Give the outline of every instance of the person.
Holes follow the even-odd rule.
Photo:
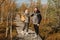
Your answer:
[[[33,23],[36,34],[35,36],[36,38],[39,34],[39,25],[42,19],[42,17],[38,8],[36,6],[34,9],[34,13],[31,15],[32,19],[32,23]]]
[[[24,24],[25,22],[25,25],[22,32],[23,33],[26,28],[26,34],[28,34],[29,25],[30,19],[29,12],[27,8],[24,13],[25,17]]]

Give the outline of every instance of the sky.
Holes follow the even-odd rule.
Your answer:
[[[18,0],[15,2],[19,5],[21,5],[23,2],[29,4],[30,2],[30,0]],[[41,4],[47,4],[47,0],[41,0]],[[33,0],[35,1],[37,0]]]
[[[41,4],[47,4],[47,0],[41,0]]]

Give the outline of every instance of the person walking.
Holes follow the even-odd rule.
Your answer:
[[[25,25],[23,28],[22,34],[26,28],[26,34],[28,34],[29,25],[30,21],[30,17],[28,9],[26,9],[24,13],[25,19],[24,21]]]
[[[38,8],[36,6],[34,9],[34,13],[31,15],[32,19],[32,23],[33,23],[36,34],[35,36],[36,38],[39,34],[39,25],[42,19],[42,17]]]

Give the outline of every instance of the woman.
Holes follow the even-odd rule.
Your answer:
[[[42,19],[39,9],[36,7],[34,9],[34,13],[30,16],[32,16],[32,20],[34,27],[36,33],[36,37],[35,35],[36,38],[38,34],[39,36],[39,25]]]
[[[25,25],[22,32],[23,33],[26,28],[26,34],[28,34],[29,25],[30,19],[29,12],[27,8],[24,13],[25,19],[24,21]]]

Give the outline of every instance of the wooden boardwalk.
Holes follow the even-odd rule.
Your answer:
[[[17,38],[18,36],[18,40],[42,40],[39,36],[35,38],[34,38],[36,34],[35,31],[33,31],[29,29],[27,36],[25,33],[26,33],[24,30],[24,33],[21,33],[22,30],[24,26],[24,23],[19,20],[20,19],[18,15],[16,18],[17,18],[16,21],[16,25],[20,27],[16,27],[16,29],[18,33]],[[23,34],[24,34],[24,35],[23,36]]]

